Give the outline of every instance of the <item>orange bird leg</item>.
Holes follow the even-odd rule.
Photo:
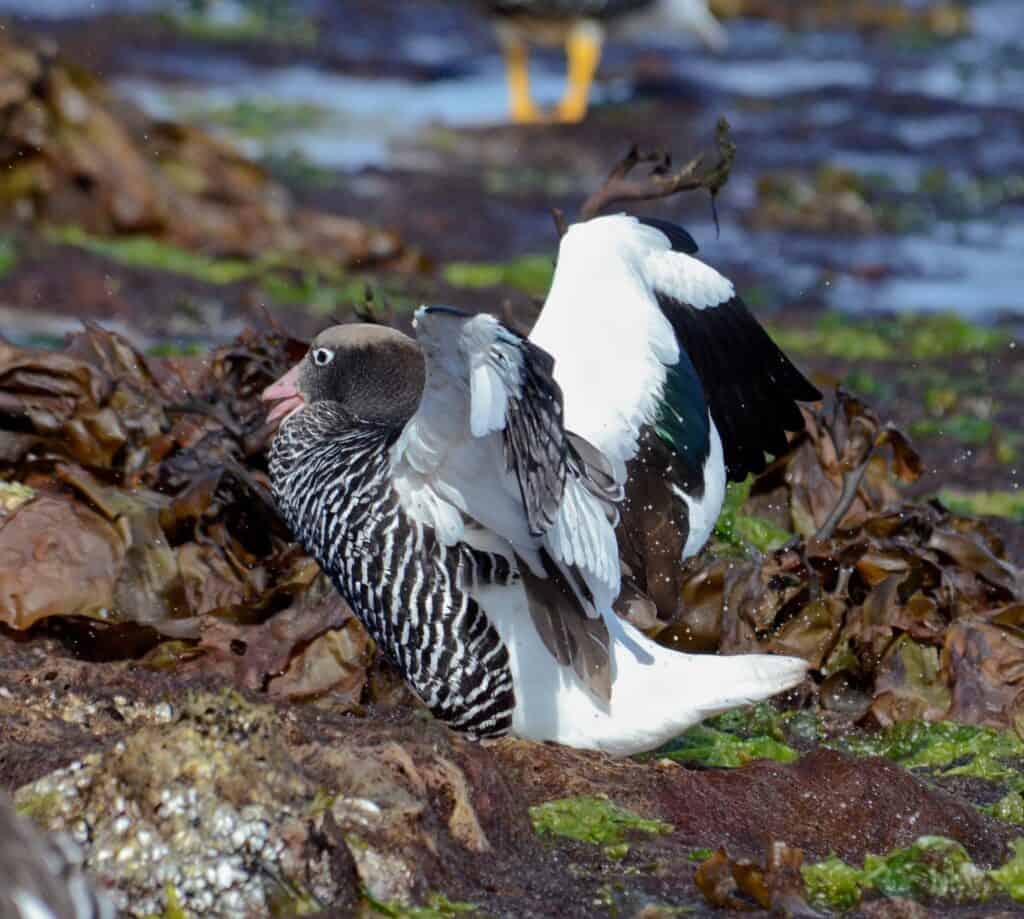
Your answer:
[[[510,98],[510,113],[513,120],[518,123],[536,123],[544,120],[544,114],[534,103],[530,94],[529,73],[529,54],[527,46],[522,40],[506,40],[503,47]]]
[[[587,113],[590,91],[598,66],[602,51],[603,37],[601,28],[593,23],[585,22],[573,27],[566,40],[566,50],[568,65],[568,79],[566,91],[558,107],[558,117],[562,122],[581,122]]]

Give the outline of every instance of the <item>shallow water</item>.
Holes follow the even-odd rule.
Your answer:
[[[10,14],[50,19],[97,16],[110,13],[146,12],[159,9],[166,4],[158,0],[39,0],[39,2],[26,2],[26,0],[0,0],[0,14]]]
[[[156,117],[200,116],[206,111],[253,99],[317,106],[325,114],[322,126],[264,140],[241,138],[244,147],[254,155],[300,150],[312,163],[325,168],[355,170],[368,166],[398,166],[397,142],[410,140],[431,123],[462,128],[500,122],[505,116],[506,94],[502,64],[496,57],[485,61],[471,77],[425,81],[362,77],[329,72],[305,65],[268,69],[250,67],[239,61],[222,61],[216,66],[186,59],[176,60],[167,70],[169,76],[204,74],[200,81],[177,86],[155,79],[126,78],[116,81],[115,88]],[[535,97],[545,105],[557,100],[562,88],[562,78],[554,74],[539,74],[533,82]],[[151,68],[152,61],[139,61]]]

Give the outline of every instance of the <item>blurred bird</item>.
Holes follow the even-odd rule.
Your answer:
[[[84,873],[81,866],[81,854],[70,840],[58,835],[48,837],[18,815],[9,799],[0,793],[0,916],[4,919],[114,919],[116,908],[106,895],[98,891]]]
[[[529,44],[564,45],[568,62],[567,89],[555,112],[556,119],[565,122],[580,122],[586,115],[591,87],[600,59],[606,27],[640,23],[663,34],[678,30],[691,30],[710,48],[720,52],[726,45],[726,32],[708,9],[708,0],[475,0],[493,19],[506,62],[511,114],[514,121],[524,123],[545,121],[549,118],[534,104],[529,87]]]

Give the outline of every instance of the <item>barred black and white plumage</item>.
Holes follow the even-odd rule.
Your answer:
[[[510,730],[514,695],[506,648],[466,588],[478,583],[510,583],[516,576],[505,559],[473,550],[463,543],[448,548],[438,541],[433,530],[407,517],[391,481],[390,450],[398,432],[386,426],[361,426],[334,403],[323,403],[313,411],[307,410],[284,426],[273,444],[270,465],[275,497],[290,528],[311,552],[386,655],[391,659],[434,715],[452,727],[478,737],[500,736]]]
[[[562,396],[551,351],[512,332],[493,317],[425,307],[415,313],[416,341],[382,326],[339,326],[318,335],[303,362],[266,391],[271,420],[282,419],[270,456],[274,493],[295,535],[316,558],[384,651],[431,710],[449,725],[479,738],[507,734],[623,754],[652,749],[707,715],[774,694],[800,681],[807,667],[800,659],[755,655],[727,657],[679,654],[660,647],[613,613],[621,572],[615,530],[628,448],[614,439],[624,420],[616,406],[595,429],[611,428],[614,456],[563,426]]]
[[[94,885],[82,869],[82,857],[76,845],[65,837],[45,835],[18,815],[9,799],[0,792],[0,917],[7,919],[114,919],[116,912],[112,900]]]

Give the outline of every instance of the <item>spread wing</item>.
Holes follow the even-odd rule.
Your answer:
[[[598,218],[570,227],[561,243],[557,268],[545,306],[530,339],[554,356],[566,407],[566,423],[619,463],[636,457],[643,429],[652,425],[698,478],[711,449],[711,420],[720,434],[729,478],[736,480],[764,468],[764,453],[778,453],[786,447],[786,431],[801,430],[803,421],[796,402],[820,399],[820,394],[782,353],[744,305],[727,278],[693,256],[697,246],[684,229],[666,222],[620,215]]]
[[[722,441],[728,478],[734,482],[765,469],[765,454],[779,455],[787,449],[787,433],[803,430],[804,422],[797,402],[820,400],[821,394],[790,361],[761,326],[723,276],[690,255],[667,247],[652,250],[644,261],[652,295],[671,326],[683,357],[692,367]],[[670,390],[665,401],[669,409],[679,404]],[[666,439],[675,445],[679,431],[670,431]]]
[[[423,308],[415,314],[416,337],[426,356],[426,384],[420,406],[393,448],[393,474],[402,504],[411,515],[434,528],[445,543],[478,540],[483,529],[492,549],[496,537],[525,563],[524,579],[533,619],[548,648],[560,662],[571,664],[597,694],[606,697],[609,688],[607,631],[599,612],[610,608],[618,592],[620,568],[614,530],[621,490],[606,459],[591,444],[564,430],[561,390],[552,378],[553,360],[545,351],[487,315],[469,316],[446,308]]]

